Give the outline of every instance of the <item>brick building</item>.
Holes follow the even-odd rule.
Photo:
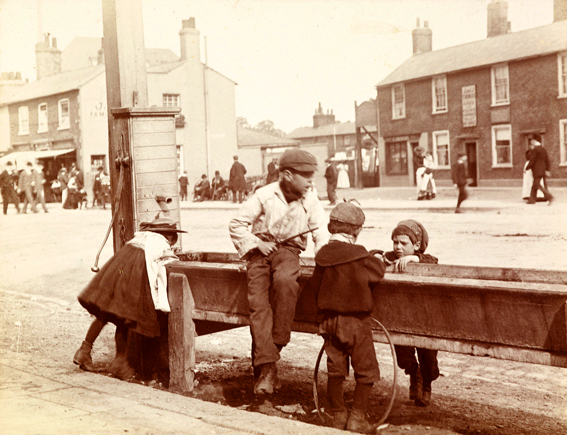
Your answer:
[[[415,170],[412,165],[413,149],[419,145],[432,152],[437,167],[435,178],[443,184],[452,183],[450,167],[459,152],[465,152],[469,159],[469,175],[477,185],[491,186],[516,186],[521,184],[528,141],[532,138],[540,139],[547,150],[552,161],[552,183],[567,185],[567,9],[565,1],[556,0],[553,24],[510,34],[510,24],[507,20],[507,2],[500,0],[493,0],[488,6],[488,35],[487,39],[431,52],[432,32],[425,23],[413,31],[413,56],[405,62],[377,85],[377,94],[380,129],[380,178],[382,186],[405,186],[415,184]]]

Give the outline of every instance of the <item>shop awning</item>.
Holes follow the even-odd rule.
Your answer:
[[[53,150],[35,151],[24,151],[14,152],[4,156],[0,158],[0,163],[3,167],[7,161],[11,161],[12,163],[16,165],[17,169],[22,169],[28,161],[34,162],[38,159],[54,157],[72,152],[76,150],[73,148],[68,149]]]

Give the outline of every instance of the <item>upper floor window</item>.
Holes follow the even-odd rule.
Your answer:
[[[48,108],[46,103],[43,103],[38,105],[38,133],[47,132],[48,130]]]
[[[18,111],[19,119],[19,130],[18,134],[21,135],[25,135],[29,134],[29,111],[27,106],[21,106],[23,107],[19,107]]]
[[[162,99],[163,103],[163,107],[180,107],[180,95],[178,94],[163,94]]]
[[[512,162],[511,158],[512,154],[511,127],[510,125],[500,125],[492,127],[492,161],[493,167],[512,167]]]
[[[563,119],[559,121],[560,123],[560,137],[559,135],[560,143],[560,165],[567,165],[567,119]]]
[[[491,76],[492,80],[492,105],[500,105],[509,104],[509,82],[508,65],[500,65],[492,68],[492,72]]]
[[[447,99],[447,85],[445,76],[438,77],[434,77],[432,80],[432,93],[433,109],[433,113],[440,113],[447,112],[448,108]]]
[[[559,97],[567,97],[567,53],[562,53],[558,55],[558,67],[559,89]]]
[[[59,100],[58,105],[58,117],[59,121],[58,125],[58,129],[70,129],[70,118],[69,99],[62,99],[64,100]]]
[[[437,131],[432,133],[433,143],[433,150],[434,162],[438,168],[450,168],[450,162],[449,131],[445,130],[446,131]]]
[[[402,84],[400,85],[394,85],[392,88],[392,105],[393,113],[392,115],[393,119],[399,119],[405,117],[405,92],[404,85]]]

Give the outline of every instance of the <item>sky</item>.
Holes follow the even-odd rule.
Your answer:
[[[182,20],[195,17],[197,29],[201,32],[201,60],[205,62],[205,40],[208,65],[236,82],[236,116],[243,117],[253,126],[264,120],[272,120],[277,128],[287,133],[298,127],[312,126],[312,117],[320,102],[324,111],[332,110],[338,122],[354,121],[354,105],[375,97],[377,84],[412,55],[412,31],[416,26],[416,18],[428,22],[433,34],[433,50],[486,38],[487,5],[491,0],[142,0],[145,47],[151,48],[169,48],[179,56],[179,32]],[[35,81],[35,44],[42,33],[49,32],[63,51],[75,36],[103,37],[101,0],[0,0],[0,72],[20,71],[24,78]],[[513,32],[553,23],[553,0],[508,0],[508,16]]]

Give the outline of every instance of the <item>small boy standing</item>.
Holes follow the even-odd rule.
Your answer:
[[[328,378],[327,391],[333,416],[333,424],[335,428],[364,433],[371,433],[376,429],[367,421],[366,414],[368,400],[374,383],[380,380],[380,373],[374,347],[371,326],[368,321],[374,306],[372,292],[384,275],[385,266],[382,260],[370,254],[363,246],[355,244],[365,219],[363,211],[352,203],[344,202],[339,204],[331,211],[328,229],[331,234],[329,243],[321,248],[315,258],[316,265],[309,285],[313,286],[317,299],[318,312],[324,316],[319,327],[319,332],[325,340],[324,348],[327,355]],[[343,394],[343,383],[349,372],[349,358],[355,373],[356,385],[354,393],[354,403],[349,417]]]
[[[410,400],[414,400],[416,405],[424,407],[429,405],[431,398],[431,383],[440,376],[437,359],[437,350],[396,345],[395,348],[398,365],[410,378],[410,385],[409,394]],[[403,272],[409,262],[437,264],[439,260],[435,257],[424,253],[428,245],[428,233],[420,222],[411,219],[399,222],[392,233],[393,251],[384,253],[384,260],[388,265],[394,264],[394,271]],[[416,349],[418,361],[415,357]]]

